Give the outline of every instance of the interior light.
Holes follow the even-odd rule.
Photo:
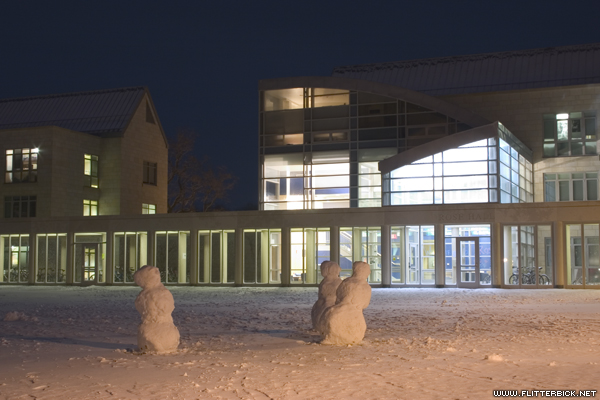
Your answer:
[[[39,153],[39,148],[35,147],[37,148],[34,148],[30,151],[33,153]]]
[[[564,113],[562,114],[558,114],[556,115],[556,119],[561,120],[567,119],[569,118],[569,114],[568,113]]]

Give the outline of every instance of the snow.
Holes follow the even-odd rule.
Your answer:
[[[600,389],[600,290],[407,289],[373,289],[370,305],[364,311],[367,327],[365,338],[360,345],[330,346],[318,344],[320,337],[312,328],[311,308],[317,296],[317,288],[257,288],[169,287],[175,299],[173,318],[181,333],[181,343],[176,353],[161,355],[143,354],[135,350],[139,317],[133,303],[140,290],[136,287],[75,287],[1,286],[0,291],[0,319],[15,311],[27,317],[0,321],[0,399],[384,399],[492,399],[493,390],[560,389]]]
[[[141,315],[142,321],[138,328],[137,341],[139,350],[145,352],[154,352],[160,354],[171,353],[177,350],[179,344],[180,336],[178,329],[173,323],[172,314],[174,308],[174,299],[171,293],[161,282],[160,273],[159,269],[153,266],[145,265],[133,274],[133,278],[135,283],[143,289],[138,295],[135,300],[135,306],[137,310]]]
[[[353,263],[352,268],[353,272],[352,276],[341,282],[336,292],[336,300],[335,304],[324,311],[318,325],[318,330],[322,333],[324,337],[321,343],[335,345],[346,345],[359,344],[363,339],[367,328],[364,316],[363,311],[369,304],[371,297],[371,288],[367,281],[370,271],[369,265],[364,262],[358,261]]]

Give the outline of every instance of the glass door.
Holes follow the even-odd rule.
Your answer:
[[[82,277],[83,277],[82,282],[84,284],[91,284],[98,283],[98,244],[83,244],[82,247],[83,254]]]
[[[479,287],[479,266],[479,238],[469,237],[471,238],[457,238],[457,253],[458,287]]]

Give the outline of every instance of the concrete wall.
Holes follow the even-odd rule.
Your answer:
[[[156,213],[167,213],[167,183],[168,161],[168,147],[158,122],[158,118],[153,114],[154,124],[146,121],[146,103],[151,104],[146,94],[142,99],[129,124],[122,138],[120,158],[120,190],[121,194],[120,207],[120,214],[142,214],[142,203],[153,204],[157,206]],[[143,161],[157,163],[157,185],[143,184]],[[151,112],[155,113],[151,106]]]

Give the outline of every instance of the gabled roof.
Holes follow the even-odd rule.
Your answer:
[[[406,61],[346,66],[334,68],[332,76],[368,80],[401,87],[435,96],[469,93],[537,88],[600,83],[600,43],[505,52],[423,59]]]
[[[117,136],[123,133],[148,88],[142,87],[130,87],[115,89],[50,95],[0,100],[0,130],[44,126],[57,126],[75,131],[83,132],[99,136]]]

